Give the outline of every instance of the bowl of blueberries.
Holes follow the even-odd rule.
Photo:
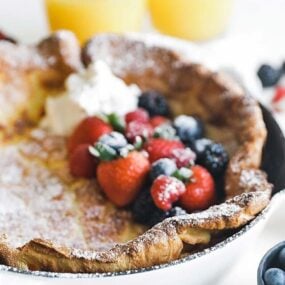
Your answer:
[[[285,241],[279,243],[272,248],[265,254],[260,263],[258,269],[257,277],[258,283],[258,285],[285,285]]]

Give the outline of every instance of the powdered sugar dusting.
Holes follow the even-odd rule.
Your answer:
[[[16,46],[13,44],[3,41],[5,42],[1,42],[0,48],[1,58],[1,64],[8,65],[12,68],[14,69],[21,70],[25,70],[36,67],[45,67],[46,65],[45,60],[39,54],[35,48],[28,46],[20,45]]]

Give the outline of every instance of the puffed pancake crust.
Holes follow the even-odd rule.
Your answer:
[[[258,103],[231,80],[200,65],[190,62],[168,48],[150,45],[140,39],[131,36],[101,35],[93,37],[81,51],[72,33],[62,31],[54,34],[33,47],[0,43],[0,178],[0,263],[24,269],[60,272],[111,272],[148,267],[178,259],[185,254],[185,249],[209,245],[217,235],[245,225],[267,206],[270,200],[272,185],[268,183],[265,173],[260,170],[261,156],[267,133]],[[142,90],[155,89],[166,95],[174,114],[194,114],[200,116],[205,123],[209,137],[224,144],[230,154],[230,159],[225,178],[226,201],[200,212],[167,219],[149,229],[134,223],[128,210],[118,209],[109,202],[101,192],[95,180],[74,179],[68,172],[65,138],[52,135],[35,126],[41,117],[46,96],[55,96],[64,90],[64,80],[71,73],[82,68],[81,58],[85,66],[98,59],[104,60],[116,74],[128,83],[136,83]]]

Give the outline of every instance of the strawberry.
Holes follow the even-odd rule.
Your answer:
[[[196,158],[196,154],[189,148],[185,148],[183,149],[174,149],[170,157],[171,158],[175,161],[178,168],[184,167],[188,167],[191,165],[193,165]]]
[[[144,109],[140,108],[139,108],[134,111],[127,113],[125,117],[125,121],[127,124],[134,121],[138,122],[147,123],[149,120],[149,116],[147,112]]]
[[[95,177],[96,169],[98,162],[96,158],[90,154],[89,149],[89,145],[87,144],[82,144],[77,147],[72,153],[69,158],[69,165],[71,174],[76,177],[91,178]]]
[[[135,151],[129,153],[126,157],[122,157],[111,161],[101,161],[97,169],[97,178],[100,185],[102,189],[105,193],[108,198],[116,205],[120,207],[125,206],[129,204],[134,200],[142,186],[145,180],[147,174],[150,168],[150,165],[148,160],[142,153]]]
[[[151,188],[151,195],[156,206],[160,209],[166,211],[170,210],[172,207],[172,203],[176,202],[183,193],[185,193],[186,189],[184,183],[177,179],[177,178],[164,175],[161,175],[155,179]]]
[[[180,199],[180,203],[184,209],[185,209],[189,212],[203,210],[207,208],[212,205],[215,201],[215,186],[213,178],[209,172],[204,168],[198,165],[191,167],[192,175],[191,182],[186,185],[186,192],[182,195]]]
[[[184,145],[181,142],[177,140],[169,140],[161,138],[154,138],[150,140],[149,140],[144,147],[144,149],[148,152],[149,156],[149,159],[151,163],[159,159],[164,158],[172,158],[174,154],[173,155],[174,150],[180,149],[184,149]]]
[[[158,127],[159,126],[168,122],[170,121],[165,117],[161,116],[155,116],[151,118],[149,122],[152,126],[154,128]]]
[[[133,121],[128,124],[127,123],[126,131],[126,135],[127,139],[131,142],[134,142],[136,137],[141,137],[145,139],[147,139],[152,136],[153,132],[153,129],[149,123],[145,123],[138,121]]]
[[[93,116],[95,117],[89,117],[83,120],[76,128],[73,133],[70,137],[68,141],[68,149],[70,153],[78,146],[81,144],[94,144],[99,138],[101,136],[104,134],[110,133],[112,131],[112,127],[101,119],[97,117]]]

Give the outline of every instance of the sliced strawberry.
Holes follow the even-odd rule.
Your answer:
[[[172,204],[178,200],[179,198],[186,190],[184,183],[177,179],[177,178],[164,175],[160,175],[159,177],[155,179],[151,188],[151,194],[155,204],[159,209],[166,211],[170,210],[172,208]]]
[[[126,135],[127,139],[131,142],[134,142],[136,137],[141,137],[145,139],[147,139],[151,137],[153,133],[153,129],[149,123],[145,123],[137,121],[134,121],[127,124],[126,131]]]
[[[216,195],[215,192],[215,187],[214,180],[210,173],[204,168],[198,165],[191,167],[193,173],[192,175],[191,182],[186,185],[186,192],[181,196],[180,200],[181,206],[189,212],[203,210],[214,204]]]
[[[116,159],[111,161],[101,161],[97,169],[97,178],[100,185],[107,196],[114,204],[120,207],[125,206],[129,204],[134,200],[141,188],[145,180],[147,174],[150,168],[150,164],[148,160],[142,153],[135,151],[128,153],[127,157],[121,158]]]
[[[169,122],[169,119],[165,118],[167,117],[159,116],[155,116],[151,118],[150,121],[149,121],[153,128],[155,128],[161,125]]]
[[[69,163],[70,171],[73,176],[87,178],[91,178],[95,177],[97,164],[98,164],[98,160],[93,156],[90,154],[89,150],[89,146],[88,144],[85,144],[78,146],[72,153],[69,158]]]
[[[159,159],[164,158],[173,158],[173,152],[178,149],[183,149],[185,148],[181,141],[175,140],[170,140],[159,138],[153,138],[148,141],[144,147],[144,149],[148,152],[149,156],[149,159],[151,163]]]
[[[127,113],[125,117],[125,120],[127,124],[134,121],[138,122],[147,123],[149,120],[149,114],[144,109],[140,108],[139,108],[134,111]]]
[[[70,137],[68,141],[68,149],[70,153],[78,146],[82,144],[87,144],[91,145],[95,143],[103,134],[109,133],[112,131],[112,127],[101,119],[97,117],[93,116],[95,117],[89,117],[85,119],[78,125],[73,133]]]

